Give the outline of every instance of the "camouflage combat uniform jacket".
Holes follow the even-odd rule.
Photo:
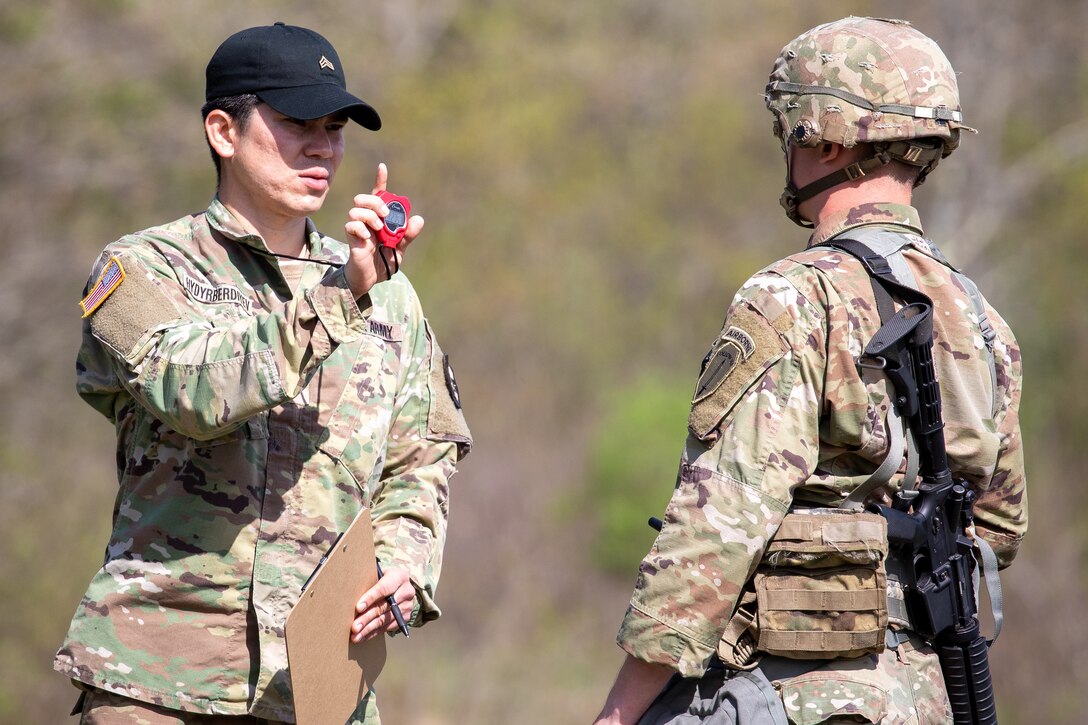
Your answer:
[[[261,239],[248,233],[216,198],[206,212],[123,238],[105,248],[89,282],[123,271],[123,279],[86,321],[77,363],[78,394],[116,425],[119,488],[105,563],[89,583],[54,667],[76,680],[139,700],[190,711],[294,720],[282,626],[305,581],[334,540],[366,505],[374,522],[376,553],[385,566],[407,568],[418,596],[412,624],[419,625],[441,614],[433,598],[440,570],[448,508],[448,481],[471,442],[449,370],[408,280],[400,273],[356,302],[341,269],[309,262],[294,294]],[[347,246],[318,233],[308,221],[309,256],[343,264]]]
[[[991,544],[1003,566],[1012,560],[1028,523],[1018,410],[1021,388],[1020,353],[1010,329],[991,307],[984,308],[995,333],[996,390],[991,391],[990,360],[972,304],[936,248],[923,238],[916,210],[908,206],[871,203],[824,221],[814,232],[806,251],[781,260],[752,277],[735,296],[716,347],[732,337],[750,342],[714,394],[693,404],[676,488],[664,515],[664,528],[642,564],[632,600],[618,636],[619,645],[636,658],[672,667],[685,677],[701,677],[713,657],[721,635],[770,540],[793,502],[835,507],[874,471],[888,450],[886,380],[863,381],[855,365],[856,358],[881,325],[868,274],[852,256],[814,245],[860,226],[877,225],[906,235],[909,242],[903,256],[922,288],[934,301],[934,355],[941,387],[949,466],[977,489],[976,518],[979,533]],[[936,702],[932,722],[943,720],[944,697],[938,663],[926,651],[905,647],[897,655],[918,669],[915,691],[897,695],[923,700],[928,679]],[[792,716],[814,692],[834,692],[841,702],[852,700],[813,674],[814,687],[780,691]],[[873,669],[866,661],[835,660],[827,669]],[[879,683],[891,709],[897,696],[894,684]],[[892,477],[891,487],[901,484],[902,473]]]

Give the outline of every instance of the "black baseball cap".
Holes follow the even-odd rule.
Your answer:
[[[273,25],[249,28],[234,34],[222,43],[209,61],[206,71],[206,100],[251,93],[277,111],[293,118],[308,120],[345,110],[350,119],[371,130],[379,130],[382,120],[372,107],[347,91],[341,62],[333,46],[321,35],[308,29],[278,22]]]

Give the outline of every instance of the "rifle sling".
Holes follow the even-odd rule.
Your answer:
[[[932,307],[932,302],[928,296],[898,280],[894,275],[892,268],[887,259],[862,242],[847,238],[834,238],[824,242],[822,246],[830,246],[845,252],[858,259],[869,274],[877,309],[882,325],[886,325],[895,314],[894,295],[907,303],[921,302]],[[886,426],[888,430],[888,456],[867,480],[850,493],[841,507],[859,510],[872,492],[889,481],[903,459],[904,442],[907,448],[907,469],[903,488],[905,492],[913,488],[917,473],[918,456],[913,434],[904,436],[905,418],[896,401],[897,396],[892,395]],[[909,433],[909,423],[906,427]]]
[[[922,302],[932,307],[932,300],[923,293],[899,282],[894,276],[887,260],[858,240],[833,238],[824,242],[822,246],[830,246],[845,252],[858,259],[869,274],[880,319],[883,325],[895,314],[894,296],[908,303]],[[981,571],[990,599],[991,611],[995,624],[994,636],[986,644],[992,644],[1000,634],[1003,620],[1003,603],[996,558],[989,544],[980,537],[975,537],[976,558],[980,561],[974,576]],[[988,348],[992,348],[992,341],[996,335],[985,316],[985,309],[976,287],[962,275],[958,275],[968,282],[965,287],[980,319],[982,334]],[[883,482],[875,474],[850,494],[843,505],[848,508],[855,508],[876,488]],[[913,436],[908,436],[910,448],[906,481],[913,481],[916,473],[917,458]],[[996,402],[996,380],[991,352],[991,375]],[[976,603],[979,599],[980,582],[975,581]],[[889,419],[889,432],[899,423]],[[899,419],[898,408],[893,397],[892,407]],[[881,473],[885,470],[886,459],[876,473]]]

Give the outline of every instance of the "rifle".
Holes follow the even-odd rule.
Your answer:
[[[914,490],[897,492],[892,506],[869,504],[865,508],[887,519],[889,544],[888,567],[903,586],[912,629],[932,644],[939,658],[955,725],[998,725],[988,658],[988,644],[980,633],[972,572],[974,547],[966,532],[972,527],[974,495],[965,481],[954,479],[948,466],[943,429],[940,392],[932,356],[933,337],[932,302],[928,296],[896,281],[886,260],[854,239],[834,239],[823,243],[858,257],[871,276],[882,325],[857,362],[859,367],[885,371],[894,388],[893,404],[909,424],[918,448],[920,484]],[[908,303],[893,314],[892,294]],[[655,517],[648,524],[660,532],[663,523]]]
[[[927,302],[911,302],[896,312],[872,339],[859,360],[859,366],[882,368],[894,385],[897,408],[909,421],[918,446],[920,482],[916,490],[898,493],[892,506],[870,504],[865,508],[887,519],[890,550],[887,563],[903,584],[912,629],[930,642],[938,653],[955,725],[997,725],[997,717],[988,660],[988,644],[980,633],[972,576],[973,546],[966,532],[973,523],[972,505],[975,497],[965,481],[954,479],[947,463],[939,387],[932,358],[932,305]]]

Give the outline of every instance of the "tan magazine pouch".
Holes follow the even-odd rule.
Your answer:
[[[884,563],[888,548],[886,520],[878,514],[827,508],[797,510],[787,514],[759,566],[754,579],[757,603],[757,650],[794,659],[850,658],[883,651],[888,620],[886,575]]]

